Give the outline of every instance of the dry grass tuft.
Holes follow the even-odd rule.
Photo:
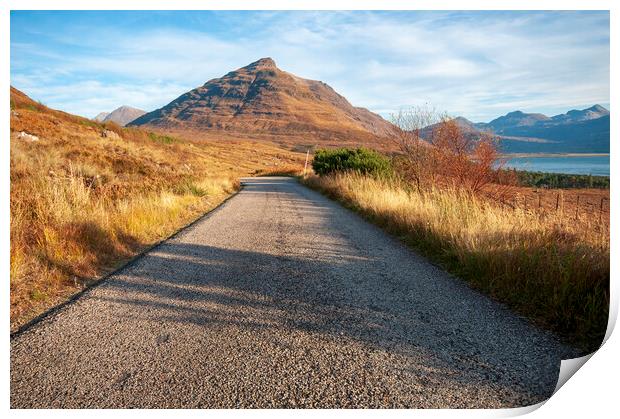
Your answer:
[[[269,145],[249,142],[220,142],[200,143],[132,128],[122,128],[112,124],[102,125],[86,119],[50,109],[11,89],[11,205],[11,328],[15,329],[46,309],[58,303],[124,262],[153,243],[164,238],[218,204],[239,187],[238,177],[253,174],[259,168],[265,170],[297,163],[305,157]],[[17,137],[21,131],[38,136],[40,141],[30,142]],[[102,137],[103,129],[115,131],[119,137]]]
[[[586,217],[576,220],[557,214],[542,216],[523,210],[500,208],[495,202],[454,190],[433,188],[421,192],[399,181],[379,180],[351,173],[308,178],[305,183],[340,201],[389,231],[401,237],[406,243],[466,280],[477,288],[512,307],[524,315],[564,336],[587,351],[595,350],[600,344],[606,329],[608,316],[610,265],[610,240],[608,227]]]
[[[260,169],[255,172],[255,176],[291,176],[295,177],[303,175],[304,168],[303,164],[296,164],[292,165],[290,164],[288,165],[284,165],[279,167],[275,167],[267,169]],[[311,168],[307,169],[311,171]]]

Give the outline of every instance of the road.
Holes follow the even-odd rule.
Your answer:
[[[529,405],[546,399],[555,388],[561,359],[568,351],[550,335],[532,326],[501,305],[476,292],[349,211],[289,178],[245,178],[243,189],[215,211],[152,250],[61,309],[11,339],[11,406],[15,408],[109,408],[348,407],[505,407]]]

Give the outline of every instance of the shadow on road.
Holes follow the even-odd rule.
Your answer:
[[[12,387],[17,395],[29,394],[40,384],[29,357],[41,362],[35,367],[56,380],[49,391],[61,406],[72,406],[74,393],[84,390],[87,400],[97,399],[97,406],[162,406],[168,399],[153,392],[167,393],[171,386],[158,380],[160,376],[176,382],[180,393],[188,390],[187,380],[215,380],[212,387],[195,384],[196,400],[171,403],[171,407],[201,405],[205,392],[220,385],[217,365],[236,377],[247,368],[268,364],[269,357],[282,359],[287,391],[295,388],[296,396],[320,399],[322,395],[303,388],[304,382],[318,388],[327,380],[334,382],[334,395],[354,379],[368,396],[369,406],[451,406],[524,405],[544,400],[553,392],[559,369],[559,357],[553,339],[446,274],[367,223],[323,197],[284,177],[248,180],[240,194],[185,233],[162,244],[85,295],[48,326],[47,337],[36,350],[50,354],[47,362],[32,352],[27,339],[12,344],[19,347],[19,362],[12,363]],[[266,371],[254,371],[250,374],[264,374],[261,379],[235,382],[244,397],[253,397],[261,385],[285,379]],[[143,385],[149,379],[153,401],[145,401],[123,389],[130,385]],[[67,376],[63,366],[69,357],[85,372]],[[323,364],[336,369],[308,378],[308,372]],[[246,399],[245,404],[255,406],[271,401]],[[209,363],[220,362],[230,353],[230,365]],[[12,404],[32,406],[31,402],[12,401]],[[52,361],[63,352],[63,364]],[[99,374],[106,379],[87,381]],[[455,400],[442,400],[445,393]],[[180,369],[170,373],[171,364]],[[372,391],[383,391],[381,398]],[[225,401],[221,406],[236,406]],[[240,239],[245,233],[253,237]]]

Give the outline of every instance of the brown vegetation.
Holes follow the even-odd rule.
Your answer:
[[[303,164],[292,164],[284,165],[267,169],[260,169],[255,172],[256,177],[257,176],[303,176],[304,166]]]
[[[434,187],[420,191],[400,181],[380,179],[349,173],[320,177],[312,176],[304,180],[307,184],[342,202],[402,239],[409,245],[464,279],[477,288],[505,303],[536,322],[557,332],[586,351],[593,351],[600,344],[606,329],[609,299],[609,226],[600,225],[595,218],[584,216],[577,222],[561,213],[538,216],[522,209],[501,208],[496,202],[456,189]]]
[[[472,193],[480,193],[488,184],[515,184],[510,174],[496,171],[502,166],[495,136],[483,132],[472,133],[464,130],[457,120],[439,114],[433,109],[426,107],[418,107],[407,110],[402,110],[397,114],[392,116],[392,121],[399,129],[392,138],[400,153],[396,156],[395,163],[400,174],[415,185],[418,191],[441,184],[452,188],[465,189]],[[494,187],[493,191],[500,192],[499,196],[503,196],[503,192]]]
[[[62,112],[49,109],[35,102],[19,91],[11,88],[11,203],[11,324],[14,329],[45,309],[63,300],[155,242],[162,239],[218,204],[238,187],[238,177],[252,174],[259,170],[269,170],[303,164],[304,155],[291,153],[267,144],[246,141],[208,142],[195,142],[135,128],[122,128],[112,123],[102,124]],[[21,131],[38,137],[39,141],[30,141],[18,136]]]
[[[425,108],[399,114],[394,120],[403,130],[393,139],[402,152],[393,158],[397,176],[388,177],[366,176],[353,172],[337,173],[321,177],[311,176],[305,179],[306,184],[338,200],[403,239],[406,243],[491,296],[507,304],[532,320],[556,332],[586,351],[595,350],[601,342],[606,330],[609,306],[610,248],[608,190],[575,189],[566,191],[528,188],[517,186],[514,178],[502,179],[496,171],[498,155],[493,138],[474,138],[461,131],[451,120],[444,119],[434,125],[430,144],[420,138],[420,129],[432,122],[433,114]]]
[[[593,220],[608,227],[610,218],[610,189],[581,188],[561,189],[534,188],[515,185],[510,186],[491,184],[485,187],[482,194],[494,197],[498,196],[497,188],[501,188],[503,193],[501,198],[495,200],[499,207],[518,209],[542,216],[562,216],[567,222],[584,219]]]

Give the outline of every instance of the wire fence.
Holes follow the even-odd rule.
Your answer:
[[[553,192],[534,190],[533,192],[527,193],[515,193],[500,199],[501,206],[506,209],[519,210],[541,217],[546,217],[553,216],[561,220],[568,221],[572,220],[580,222],[585,221],[590,223],[597,222],[603,228],[608,228],[610,217],[610,205],[609,198],[605,196],[592,196],[584,194],[572,193],[567,196],[563,190]]]

